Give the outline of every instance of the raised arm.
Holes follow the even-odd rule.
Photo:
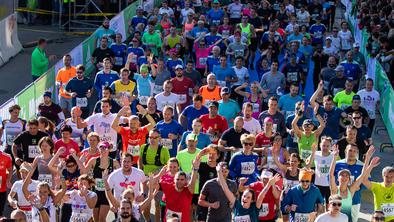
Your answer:
[[[149,189],[147,198],[141,203],[139,205],[140,214],[141,213],[149,207],[151,202],[155,195],[156,193],[157,195],[157,190],[154,189],[155,186],[158,185],[156,180],[155,179],[152,174],[150,175],[149,176],[148,189]]]
[[[120,128],[119,123],[120,117],[127,113],[130,109],[130,107],[129,106],[125,106],[121,108],[118,113],[116,117],[113,121],[111,127],[118,133],[120,133],[121,127]]]
[[[300,118],[302,117],[303,113],[304,112],[297,112],[292,122],[292,127],[295,135],[299,138],[301,138],[303,131],[299,128],[297,124]],[[299,111],[303,111],[302,105],[301,107],[302,110]]]
[[[76,162],[81,174],[86,174],[88,172],[83,163],[79,158],[76,153],[76,152],[72,150],[70,153],[72,157],[76,160]]]
[[[309,169],[310,169],[313,164],[315,156],[315,154],[317,150],[317,145],[318,147],[317,143],[313,143],[311,146],[312,153],[311,154],[306,160],[306,165],[305,167]]]
[[[319,106],[319,105],[316,101],[317,98],[319,94],[323,89],[323,81],[320,81],[318,85],[318,87],[316,91],[314,93],[310,99],[310,103],[313,109],[314,108],[317,106]]]
[[[260,193],[256,201],[256,206],[257,208],[261,208],[262,203],[264,198],[266,194],[270,188],[270,187],[274,186],[276,182],[278,182],[281,178],[279,174],[276,174],[275,176],[270,179],[268,183]]]
[[[148,132],[149,131],[153,129],[156,125],[156,123],[152,116],[148,113],[147,109],[146,109],[140,105],[137,105],[136,107],[139,113],[140,114],[141,114],[146,117],[149,123],[149,124],[146,125]]]
[[[280,162],[278,157],[275,152],[272,152],[273,159],[275,164],[278,166],[281,171],[285,173],[287,170],[287,165],[283,164]]]
[[[59,204],[62,200],[67,190],[67,185],[66,187],[65,179],[64,177],[60,177],[61,179],[61,189],[55,193],[53,198],[53,202],[55,205]]]
[[[334,145],[333,148],[333,158],[330,166],[329,175],[330,186],[331,194],[337,194],[338,189],[335,181],[335,177],[334,175],[336,164],[336,160],[339,155],[338,145]]]
[[[241,85],[235,88],[235,92],[240,95],[244,97],[248,97],[249,95],[249,93],[241,90],[244,89],[248,86],[248,83],[246,82]]]
[[[369,176],[373,168],[374,168],[379,165],[380,158],[378,157],[374,157],[368,165],[367,161],[366,164],[365,162],[362,171],[362,173],[354,182],[350,187],[350,191],[353,198],[354,193],[360,189],[360,186],[366,177],[367,181]]]
[[[66,149],[64,147],[60,147],[53,157],[52,158],[48,164],[48,167],[52,174],[57,175],[55,174],[59,174],[58,167],[56,166],[58,162],[59,158],[59,156],[63,154],[64,153]]]
[[[28,174],[26,178],[23,182],[22,187],[22,191],[24,196],[26,200],[30,200],[31,199],[30,196],[31,198],[31,193],[32,192],[28,191],[28,185],[32,182],[31,178],[35,170],[35,168],[33,168]]]
[[[218,175],[219,183],[223,190],[226,196],[230,203],[230,207],[231,209],[234,205],[236,198],[234,194],[229,189],[225,179],[224,178],[222,170],[222,164],[218,164],[216,168]]]
[[[193,165],[192,173],[191,175],[191,179],[188,185],[188,190],[189,188],[190,193],[194,193],[195,187],[196,182],[198,177],[198,172],[200,164],[200,156],[197,156],[193,161],[192,165]]]
[[[323,119],[319,113],[318,115],[318,106],[314,108],[316,117],[317,118],[319,122],[319,126],[317,130],[316,129],[315,134],[316,138],[320,138],[319,137],[323,131],[326,125],[325,121]]]

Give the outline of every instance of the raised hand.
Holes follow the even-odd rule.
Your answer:
[[[380,163],[380,158],[379,157],[375,157],[371,160],[370,165],[372,168],[373,168],[379,165]]]
[[[275,174],[275,176],[271,178],[270,179],[268,183],[271,185],[273,185],[278,182],[281,178],[280,174]]]

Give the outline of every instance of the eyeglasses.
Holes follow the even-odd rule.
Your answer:
[[[243,142],[242,144],[246,146],[253,146],[253,143],[251,143]]]
[[[71,164],[66,165],[67,168],[71,168],[77,165],[73,164],[69,165]]]
[[[78,71],[75,73],[80,74],[84,73],[82,72],[84,71]]]
[[[342,205],[342,203],[331,203],[332,206],[337,207],[335,206],[341,207]]]
[[[374,217],[372,218],[376,221],[383,221],[386,219],[383,217]]]
[[[302,180],[299,182],[304,183],[310,183],[310,181],[308,180]]]
[[[154,136],[149,136],[149,139],[156,139],[160,138],[160,136],[152,137]]]
[[[351,117],[354,119],[361,119],[361,116],[357,116],[359,117]]]

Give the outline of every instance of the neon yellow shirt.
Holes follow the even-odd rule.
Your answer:
[[[374,196],[374,205],[375,211],[378,210],[382,210],[384,213],[386,222],[390,221],[394,219],[394,183],[389,187],[385,187],[383,182],[381,183],[371,182],[371,190]]]
[[[342,110],[352,105],[353,96],[356,94],[353,92],[349,93],[351,94],[346,94],[345,90],[342,91],[338,92],[333,99],[333,100],[337,105],[337,107],[342,109]]]

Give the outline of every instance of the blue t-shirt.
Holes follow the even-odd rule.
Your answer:
[[[251,155],[244,155],[242,151],[235,153],[232,157],[229,164],[229,175],[231,179],[237,180],[242,177],[244,177],[248,178],[247,183],[246,181],[245,185],[248,185],[254,182],[258,181],[259,174],[258,171],[256,162],[259,157],[256,153],[252,153]]]
[[[220,57],[216,58],[215,58],[211,55],[212,56],[208,56],[207,58],[206,65],[207,63],[208,72],[213,72],[213,67],[217,65],[220,65]]]
[[[127,55],[131,53],[133,53],[139,57],[144,55],[144,49],[141,47],[134,48],[130,46],[130,47],[127,48]]]
[[[208,135],[204,133],[200,132],[198,136],[197,137],[197,148],[202,149],[206,147],[211,144],[211,141]],[[186,141],[187,136],[191,133],[193,132],[191,131],[185,131],[182,136],[181,139],[180,143],[183,149],[187,148]]]
[[[200,34],[205,33],[203,32],[207,33],[209,32],[207,28],[204,27],[200,29],[199,27],[195,27],[189,32],[192,37],[197,38],[198,38]]]
[[[257,222],[260,209],[256,207],[256,203],[254,202],[251,203],[249,208],[247,209],[243,207],[240,200],[238,198],[235,202],[234,207],[234,222],[243,221]],[[258,198],[256,197],[255,197],[256,199]]]
[[[287,42],[298,41],[300,43],[302,42],[302,38],[305,36],[301,33],[300,33],[297,35],[296,35],[293,33],[287,37]]]
[[[213,68],[213,72],[216,76],[216,79],[219,81],[225,81],[225,78],[228,77],[233,77],[233,78],[237,77],[237,76],[234,71],[234,69],[230,66],[229,65],[225,68],[223,68],[219,65],[214,65]],[[226,83],[226,86],[228,87],[231,85],[228,83]]]
[[[209,33],[205,36],[205,40],[208,46],[210,46],[214,44],[216,42],[222,38],[223,37],[219,34],[213,35],[210,33]]]
[[[339,139],[339,129],[340,127],[339,122],[341,118],[342,110],[336,107],[333,107],[331,111],[327,111],[322,107],[320,107],[318,113],[319,111],[320,116],[322,116],[323,120],[325,120],[326,123],[328,123],[324,129],[321,135],[323,135],[330,136],[332,139],[337,140]]]
[[[224,116],[230,128],[234,125],[234,123],[229,121],[232,119],[234,120],[237,115],[241,110],[237,102],[231,99],[228,102],[224,103],[223,100],[220,100],[219,103],[219,107],[218,111],[219,115]]]
[[[200,117],[201,115],[208,114],[209,112],[208,108],[204,106],[201,107],[200,110],[198,110],[193,106],[195,105],[190,105],[186,107],[181,114],[182,115],[184,115],[187,119],[187,128],[188,130],[192,130],[192,121],[195,119]]]
[[[151,75],[147,75],[145,78],[141,75],[137,73],[134,74],[134,79],[136,80],[137,84],[137,90],[139,94],[139,96],[151,96],[151,84],[153,81]]]
[[[309,32],[309,33],[313,34],[312,41],[313,44],[322,44],[323,42],[324,35],[327,29],[326,29],[325,25],[321,24],[320,25],[316,24],[314,24],[310,27]]]
[[[286,206],[291,206],[292,204],[297,205],[296,211],[294,212],[290,212],[290,221],[292,222],[296,222],[295,217],[296,213],[303,213],[307,214],[315,211],[315,205],[318,204],[322,204],[323,202],[324,201],[320,191],[315,185],[311,183],[309,189],[305,192],[301,187],[301,185],[299,185],[292,187],[284,197],[284,198],[281,205],[282,211],[282,212],[286,212],[284,210]]]
[[[218,10],[219,11],[215,11],[213,8],[209,10],[207,14],[207,18],[210,24],[217,24],[215,25],[219,26],[223,18],[225,13],[224,12],[220,7]]]
[[[168,58],[167,62],[166,63],[167,68],[170,72],[171,73],[171,77],[173,78],[175,77],[175,73],[174,68],[178,65],[182,65],[183,67],[183,63],[182,59],[179,58],[175,60],[171,59],[173,58]]]
[[[356,164],[352,165],[347,164],[345,159],[343,159],[338,161],[337,160],[334,174],[337,182],[338,180],[338,172],[343,169],[346,169],[350,171],[351,175],[351,183],[353,183],[361,174],[364,163],[359,160],[357,160]],[[366,187],[363,185],[361,185],[359,190],[355,192],[353,197],[352,200],[352,204],[355,205],[360,204],[361,202],[361,190],[364,190]]]
[[[72,106],[76,106],[76,98],[82,98],[86,97],[86,94],[88,90],[93,88],[93,84],[91,80],[85,76],[83,80],[78,80],[77,77],[73,77],[67,84],[66,87],[66,91],[72,92],[76,92],[77,94],[77,96],[76,97],[72,99]]]
[[[289,93],[280,97],[279,101],[278,102],[278,106],[281,111],[283,111],[285,118],[291,114],[293,114],[295,110],[295,106],[297,102],[303,101],[303,99],[301,96],[297,95],[294,97],[291,96],[290,93]]]
[[[142,56],[138,58],[137,63],[140,68],[142,66],[140,65],[147,64],[148,64],[148,61],[146,56]]]
[[[114,65],[123,67],[125,65],[127,58],[127,48],[126,44],[123,44],[123,43],[119,45],[115,43],[111,45],[110,48],[114,53],[115,55],[115,63]]]
[[[94,86],[97,91],[98,95],[98,99],[101,99],[102,97],[102,90],[105,86],[109,86],[115,81],[119,79],[119,76],[117,72],[112,70],[111,69],[110,73],[104,73],[103,69],[102,71],[98,72],[96,75],[94,82]]]
[[[341,62],[341,64],[344,68],[344,76],[349,79],[356,81],[359,80],[360,76],[361,76],[360,74],[362,73],[361,69],[359,65],[356,61],[354,61],[351,63],[347,62],[347,60]]]
[[[108,38],[108,46],[109,46],[113,43],[113,39],[110,37],[116,35],[115,31],[111,29],[106,29],[102,26],[99,28],[98,28],[94,34],[97,39],[97,47],[99,47],[101,43],[101,38],[105,36],[106,37]]]
[[[146,26],[148,21],[146,17],[145,16],[139,17],[136,15],[131,19],[131,24],[134,29],[136,28],[136,27],[139,23],[143,23],[144,25],[145,26]]]
[[[156,128],[160,131],[161,137],[164,139],[168,139],[168,134],[181,135],[183,134],[183,129],[182,127],[177,121],[173,120],[172,119],[171,123],[165,123],[164,120],[162,120],[156,124]],[[179,140],[175,139],[173,140],[172,141],[172,147],[168,147],[170,154],[171,157],[175,157],[177,153],[177,147],[178,141]]]

